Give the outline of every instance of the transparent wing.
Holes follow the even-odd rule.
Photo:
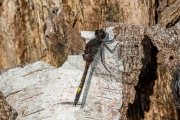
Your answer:
[[[67,51],[65,51],[69,54],[74,55],[81,54],[84,50],[85,43],[85,39],[81,37],[77,30],[76,30],[70,25],[66,22],[64,20],[63,15],[59,15],[61,16],[56,17],[55,21],[58,23],[55,23],[59,25],[56,25],[60,28],[58,28],[58,32],[60,32],[64,37],[65,42],[67,49]]]
[[[69,55],[67,59],[67,62],[72,65],[78,69],[82,71],[84,71],[85,65],[85,60],[84,62],[83,58],[81,54],[79,55]]]

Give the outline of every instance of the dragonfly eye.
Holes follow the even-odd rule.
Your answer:
[[[100,30],[96,30],[95,32],[95,36],[99,35],[100,34]]]
[[[106,34],[103,29],[99,30],[96,30],[95,32],[95,36],[101,35],[101,39],[104,39],[106,36]]]
[[[106,36],[106,34],[104,30],[102,29],[100,30],[101,38],[102,39],[104,39]]]

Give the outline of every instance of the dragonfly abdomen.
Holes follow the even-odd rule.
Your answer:
[[[86,61],[86,63],[85,70],[84,70],[82,78],[78,88],[76,94],[74,102],[74,104],[72,105],[76,106],[78,102],[83,88],[87,74],[89,67],[91,63],[91,62]]]

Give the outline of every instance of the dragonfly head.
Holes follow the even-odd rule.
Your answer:
[[[100,30],[96,30],[95,32],[95,36],[99,36],[100,34],[102,40],[103,39],[106,37],[106,34],[104,30],[102,29]]]

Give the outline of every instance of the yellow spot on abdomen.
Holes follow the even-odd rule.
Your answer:
[[[81,90],[81,88],[78,88],[77,92],[80,92]]]

